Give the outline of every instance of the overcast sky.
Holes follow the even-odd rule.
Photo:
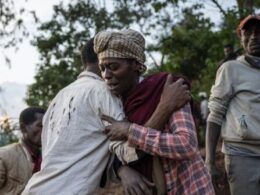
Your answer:
[[[6,65],[4,60],[0,58],[0,84],[6,81],[19,83],[24,84],[29,84],[33,82],[33,78],[36,72],[36,65],[39,59],[39,55],[36,49],[30,44],[29,40],[25,40],[20,46],[18,51],[16,52],[12,49],[5,50],[5,52],[11,59],[12,67],[10,68]],[[51,18],[53,11],[53,5],[58,4],[61,0],[43,0],[45,1],[28,0],[25,4],[26,9],[35,10],[37,14],[41,21],[47,21]],[[207,14],[211,17],[213,21],[220,21],[220,16],[215,8],[209,5],[207,8]],[[35,32],[36,30],[34,26],[32,25],[32,21],[31,17],[26,17],[25,22],[26,26],[31,30],[29,31]],[[223,0],[222,2],[227,6],[233,6],[233,0],[229,1]],[[21,0],[19,1],[15,1],[15,3],[24,2],[25,2]],[[109,0],[107,2],[109,5]]]
[[[26,84],[29,84],[33,82],[33,78],[35,74],[36,70],[36,65],[39,59],[39,55],[36,49],[30,44],[29,40],[25,40],[22,44],[19,45],[19,49],[16,53],[14,49],[5,50],[5,52],[11,60],[11,67],[10,69],[2,58],[0,60],[0,84],[4,82],[8,81]],[[23,3],[26,9],[31,10],[35,10],[37,14],[41,21],[45,21],[50,20],[53,12],[53,5],[58,4],[59,0],[50,0],[38,1],[28,0],[25,4],[25,0],[21,0],[17,1],[14,1],[18,7],[17,3]],[[25,25],[28,27],[29,31],[36,32],[36,28],[31,24],[33,24],[32,17],[25,17]]]

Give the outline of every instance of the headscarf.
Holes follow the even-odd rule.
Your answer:
[[[145,40],[143,36],[138,32],[134,30],[130,29],[125,29],[127,30],[122,30],[117,32],[113,31],[104,31],[100,32],[95,36],[94,43],[94,50],[97,54],[99,59],[99,62],[102,63],[105,58],[114,58],[131,59],[135,59],[138,63],[142,65],[139,71],[142,73],[147,69],[144,65],[145,61],[145,52],[144,54],[145,46]]]

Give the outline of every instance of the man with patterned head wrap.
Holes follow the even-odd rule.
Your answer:
[[[137,170],[146,176],[146,178],[155,183],[156,187],[155,193],[160,194],[214,194],[211,180],[197,147],[196,132],[189,101],[189,95],[188,86],[184,84],[184,80],[173,75],[164,73],[155,74],[142,79],[140,76],[143,70],[145,59],[144,48],[145,50],[145,41],[143,37],[139,32],[129,29],[116,32],[110,32],[106,31],[98,33],[95,37],[94,44],[94,50],[98,55],[99,61],[99,65],[102,75],[111,91],[122,98],[124,110],[129,122],[123,121],[118,121],[110,117],[104,116],[102,118],[112,124],[107,126],[105,132],[111,140],[126,140],[130,146],[146,153],[143,157],[133,164],[126,161],[129,166],[124,165],[117,170],[127,194],[142,194],[143,186],[133,178],[139,178],[138,173],[129,167],[130,166]],[[168,98],[170,93],[179,93],[175,85],[167,85],[173,81],[183,87],[186,91],[186,104],[180,103],[182,97],[171,102]],[[115,151],[120,159],[125,158],[121,154]]]
[[[79,75],[78,79],[60,91],[52,101],[46,113],[43,121],[42,144],[43,161],[40,172],[34,175],[24,190],[23,195],[40,195],[44,194],[51,195],[90,195],[97,194],[97,190],[100,184],[106,184],[102,181],[109,181],[108,177],[101,176],[109,176],[105,170],[110,170],[108,168],[112,161],[113,156],[109,151],[109,141],[107,137],[103,132],[105,127],[103,122],[100,117],[103,113],[119,120],[124,118],[123,108],[120,99],[111,93],[102,79],[100,71],[98,67],[98,59],[93,49],[93,39],[90,39],[82,50],[82,62],[86,69]],[[103,180],[100,178],[107,178]]]
[[[145,72],[146,68],[144,65],[146,59],[144,51],[145,49],[145,40],[143,36],[139,33],[133,30],[129,29],[127,30],[123,30],[119,32],[108,32],[99,34],[100,39],[101,41],[97,43],[95,49],[97,50],[94,52],[98,53],[100,63],[102,63],[102,60],[106,58],[106,57],[110,57],[126,59],[135,59],[141,66],[141,73]]]

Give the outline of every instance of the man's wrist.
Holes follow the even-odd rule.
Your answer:
[[[163,113],[167,115],[172,113],[172,112],[176,110],[176,107],[170,107],[169,104],[164,103],[160,102],[159,101],[158,107],[157,105],[158,111],[157,109],[158,113]]]

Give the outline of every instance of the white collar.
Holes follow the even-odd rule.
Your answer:
[[[82,72],[81,72],[77,78],[80,79],[78,78],[87,77],[91,77],[95,79],[103,81],[103,79],[101,77],[94,73],[86,70]]]

